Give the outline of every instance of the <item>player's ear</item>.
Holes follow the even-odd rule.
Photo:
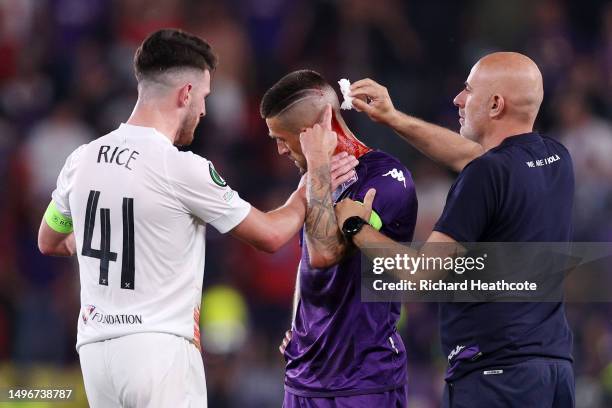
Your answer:
[[[177,102],[179,107],[183,107],[188,106],[191,96],[192,98],[191,92],[193,88],[192,83],[188,83],[184,85],[179,89],[178,97],[178,101]]]
[[[500,116],[502,113],[504,109],[505,103],[503,96],[502,96],[498,94],[494,94],[491,98],[490,104],[489,115],[491,118],[495,118]]]

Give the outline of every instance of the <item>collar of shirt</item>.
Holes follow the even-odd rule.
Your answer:
[[[494,149],[498,149],[503,147],[512,145],[519,144],[529,143],[537,141],[541,141],[542,139],[538,132],[529,132],[531,133],[526,133],[512,136],[508,137],[502,141],[502,143]]]
[[[133,125],[125,123],[121,123],[119,129],[122,130],[127,130],[130,132],[153,133],[160,137],[161,139],[170,144],[172,144],[171,140],[167,136],[160,132],[156,129],[152,127]]]

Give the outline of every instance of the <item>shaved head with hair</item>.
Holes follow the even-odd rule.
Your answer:
[[[485,56],[474,65],[465,83],[465,89],[455,97],[454,103],[459,109],[461,128],[460,133],[464,136],[483,144],[488,144],[482,139],[486,136],[495,136],[503,134],[517,134],[531,132],[543,99],[543,82],[541,73],[534,61],[522,54],[514,52],[497,52]]]
[[[320,119],[326,105],[330,104],[335,112],[339,116],[340,106],[337,94],[330,84],[317,72],[310,70],[300,70],[290,73],[281,79],[264,94],[260,107],[261,117],[265,119],[278,118],[287,127],[293,129],[299,129],[312,126]]]
[[[135,75],[138,81],[165,73],[168,73],[177,68],[192,68],[202,71],[207,70],[211,71],[215,69],[217,64],[217,58],[209,44],[201,38],[178,29],[161,29],[149,35],[136,51],[134,58],[134,65]]]
[[[322,118],[327,105],[331,105],[334,130],[338,135],[338,143],[340,148],[358,157],[357,147],[364,146],[351,133],[341,115],[339,99],[333,87],[317,72],[310,70],[299,70],[291,73],[282,78],[265,93],[260,104],[260,116],[265,119],[269,129],[270,137],[276,141],[279,154],[289,156],[301,171],[306,171],[306,161],[302,153],[299,138],[300,132],[320,122]]]
[[[326,106],[331,105],[333,110],[336,114],[336,116],[340,116],[340,104],[337,96],[331,85],[321,89],[303,91],[296,100],[281,110],[275,117],[279,119],[288,129],[298,131],[319,122]]]
[[[176,145],[188,145],[193,141],[195,128],[206,113],[204,99],[210,92],[211,73],[217,65],[217,58],[209,44],[201,38],[178,29],[162,29],[153,33],[146,38],[137,50],[134,57],[134,71],[138,84],[138,100],[135,110],[144,122],[154,121],[160,123],[158,127],[165,129]],[[159,112],[163,112],[164,119],[154,118]]]

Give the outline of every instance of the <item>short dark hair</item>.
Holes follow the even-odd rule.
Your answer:
[[[263,97],[260,106],[260,114],[263,119],[274,117],[280,112],[288,106],[304,95],[302,91],[311,90],[321,90],[330,86],[322,75],[312,70],[299,70],[290,73],[283,77],[266,92]]]
[[[145,39],[136,52],[134,59],[134,69],[137,80],[163,72],[168,69],[175,68],[188,67],[212,71],[217,66],[217,57],[212,50],[211,46],[203,39],[178,29],[161,29],[151,34]]]

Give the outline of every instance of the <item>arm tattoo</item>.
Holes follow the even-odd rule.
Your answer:
[[[331,252],[337,255],[343,251],[344,247],[344,238],[338,227],[332,200],[330,167],[329,163],[309,171],[307,183],[307,208],[305,228],[307,235],[309,245],[314,245],[313,250]]]

